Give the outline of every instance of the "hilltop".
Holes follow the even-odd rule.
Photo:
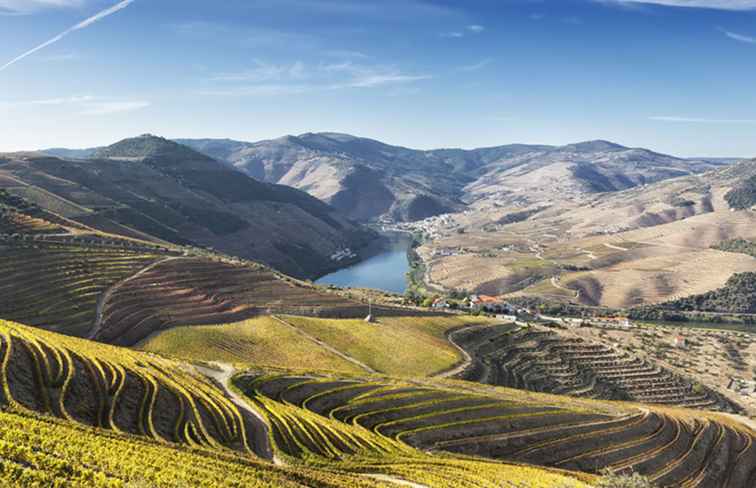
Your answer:
[[[561,146],[515,144],[470,150],[454,149],[416,150],[387,144],[371,139],[336,133],[309,133],[260,142],[205,139],[192,140],[184,139],[179,141],[215,158],[227,161],[259,180],[289,185],[305,190],[360,220],[384,218],[400,221],[413,221],[463,209],[469,201],[517,190],[526,200],[551,190],[551,185],[559,185],[558,191],[583,193],[612,192],[677,176],[703,172],[724,163],[716,160],[688,160],[660,154],[645,149],[629,148],[607,141],[592,141]],[[370,195],[361,200],[357,195]]]
[[[331,257],[349,248],[353,257],[376,238],[372,232],[352,222],[330,206],[296,189],[257,181],[216,160],[173,142],[149,134],[96,150],[88,160],[55,158],[48,156],[8,157],[0,159],[0,187],[41,207],[92,228],[151,241],[213,248],[225,253],[259,261],[297,277],[314,277],[344,265]]]

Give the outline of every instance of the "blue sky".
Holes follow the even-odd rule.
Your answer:
[[[79,147],[99,145],[147,132],[173,137],[223,137],[256,140],[312,131],[341,131],[417,148],[489,146],[516,142],[559,144],[599,138],[685,156],[756,156],[756,0],[660,0],[653,2],[598,0],[262,0],[0,0],[0,152],[56,146]]]

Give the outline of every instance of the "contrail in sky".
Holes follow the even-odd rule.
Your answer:
[[[22,54],[0,67],[1,72],[21,60],[59,41],[68,35],[74,32],[85,28],[104,18],[125,8],[136,0],[123,0],[115,5],[96,14],[68,29],[40,45]]]

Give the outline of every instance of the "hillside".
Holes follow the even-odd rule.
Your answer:
[[[0,322],[0,463],[0,481],[5,486],[131,487],[136,486],[176,487],[178,482],[187,486],[240,487],[381,487],[416,482],[428,486],[491,486],[508,480],[545,488],[561,482],[577,488],[588,487],[578,479],[592,479],[587,475],[507,463],[479,461],[463,457],[435,457],[357,427],[305,420],[317,442],[327,442],[331,450],[312,451],[315,457],[293,451],[277,430],[269,436],[273,420],[259,413],[266,411],[231,394],[223,381],[214,378],[221,372],[146,354],[66,337],[7,322]],[[309,413],[293,407],[289,414],[304,420]]]
[[[584,193],[616,191],[673,177],[702,172],[725,163],[711,160],[687,160],[664,155],[643,149],[632,149],[604,141],[591,141],[561,147],[517,144],[472,150],[446,149],[423,151],[388,145],[374,140],[336,133],[310,133],[254,143],[226,140],[180,140],[180,142],[220,160],[225,160],[259,180],[289,185],[302,189],[360,220],[387,218],[399,221],[413,221],[460,209],[465,202],[517,190],[528,198],[550,192],[555,185],[562,191]],[[369,204],[356,195],[370,195]]]
[[[734,274],[723,287],[704,294],[695,295],[657,305],[660,310],[692,312],[709,312],[727,314],[756,314],[756,273],[752,272]]]
[[[424,231],[432,237],[417,250],[426,267],[428,281],[446,289],[470,290],[490,295],[538,296],[544,299],[621,308],[664,302],[721,288],[734,273],[756,271],[756,259],[747,254],[724,252],[718,248],[722,243],[736,239],[753,240],[756,236],[756,214],[750,210],[733,211],[725,198],[728,193],[756,173],[754,161],[743,161],[700,175],[683,176],[615,192],[577,195],[555,190],[551,199],[528,204],[524,194],[503,195],[496,201],[481,199],[467,212],[422,225],[408,226],[410,230]]]
[[[636,472],[647,476],[659,486],[687,486],[701,488],[748,487],[756,480],[756,449],[754,445],[754,432],[723,417],[691,410],[674,410],[525,393],[518,390],[484,387],[459,382],[419,381],[314,375],[297,375],[251,371],[237,376],[233,381],[270,419],[276,445],[288,456],[302,456],[308,453],[333,457],[351,448],[347,445],[330,443],[328,431],[340,425],[351,426],[431,452],[528,463],[595,473],[605,468],[625,473]],[[526,486],[536,485],[532,479]]]
[[[93,159],[86,160],[33,156],[18,158],[0,158],[0,188],[55,213],[97,229],[149,240],[214,248],[225,253],[259,261],[298,277],[314,277],[343,265],[330,257],[347,248],[357,253],[376,238],[373,233],[348,220],[332,208],[303,192],[288,187],[258,182],[221,163],[179,144],[149,135],[125,140],[94,152]]]

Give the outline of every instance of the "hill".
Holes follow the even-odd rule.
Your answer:
[[[401,221],[414,221],[464,208],[464,202],[517,190],[527,197],[552,192],[555,184],[561,191],[584,193],[616,191],[672,177],[705,171],[725,163],[714,160],[687,160],[664,155],[643,149],[633,149],[605,141],[590,141],[561,147],[517,144],[472,150],[444,149],[423,151],[388,145],[374,140],[336,133],[308,133],[273,140],[250,143],[230,140],[180,140],[180,142],[218,159],[225,160],[259,180],[289,185],[305,190],[360,220],[386,218]],[[370,204],[366,203],[357,195],[370,195]]]
[[[336,423],[355,427],[426,451],[499,460],[522,462],[594,473],[606,468],[621,472],[636,472],[647,476],[660,486],[688,486],[702,488],[747,487],[756,479],[756,451],[753,431],[723,417],[691,410],[677,410],[547,396],[500,388],[487,388],[459,382],[421,381],[313,375],[297,375],[251,371],[235,377],[234,382],[269,418],[276,443],[288,456],[302,456],[308,453],[334,457],[350,447],[329,442],[328,430]],[[533,480],[523,486],[533,486]]]
[[[422,231],[431,237],[416,250],[426,266],[428,282],[448,290],[468,290],[490,295],[537,296],[544,299],[621,308],[664,302],[721,288],[734,273],[756,271],[756,259],[746,254],[723,252],[718,245],[736,239],[753,240],[756,236],[756,214],[750,210],[733,211],[724,196],[756,173],[754,161],[744,161],[699,175],[682,176],[619,191],[594,194],[570,194],[556,187],[551,194],[529,204],[526,193],[503,193],[498,200],[480,199],[464,214],[456,214],[437,221],[407,226],[409,230]]]
[[[143,239],[214,248],[226,253],[263,262],[298,277],[315,277],[344,264],[331,258],[347,248],[356,253],[376,238],[373,233],[348,220],[332,208],[303,192],[287,187],[258,182],[221,163],[179,144],[146,134],[97,150],[89,160],[64,159],[42,156],[0,159],[0,187],[39,206],[90,227]]]
[[[189,486],[312,487],[380,487],[411,483],[424,486],[495,486],[505,481],[528,482],[529,486],[546,488],[556,483],[583,488],[591,477],[566,471],[448,456],[433,456],[355,426],[307,418],[309,412],[292,407],[282,421],[296,420],[309,428],[314,442],[329,444],[329,450],[313,450],[310,456],[291,449],[291,439],[284,439],[258,404],[246,403],[243,398],[232,393],[214,370],[147,354],[66,337],[7,322],[0,322],[0,471],[2,486],[132,487],[137,486],[174,487],[178,484]]]
[[[756,273],[752,272],[738,273],[729,278],[723,287],[704,294],[689,296],[676,300],[662,303],[655,307],[649,307],[636,311],[635,315],[639,316],[657,310],[661,311],[698,312],[709,312],[723,314],[756,314]]]

